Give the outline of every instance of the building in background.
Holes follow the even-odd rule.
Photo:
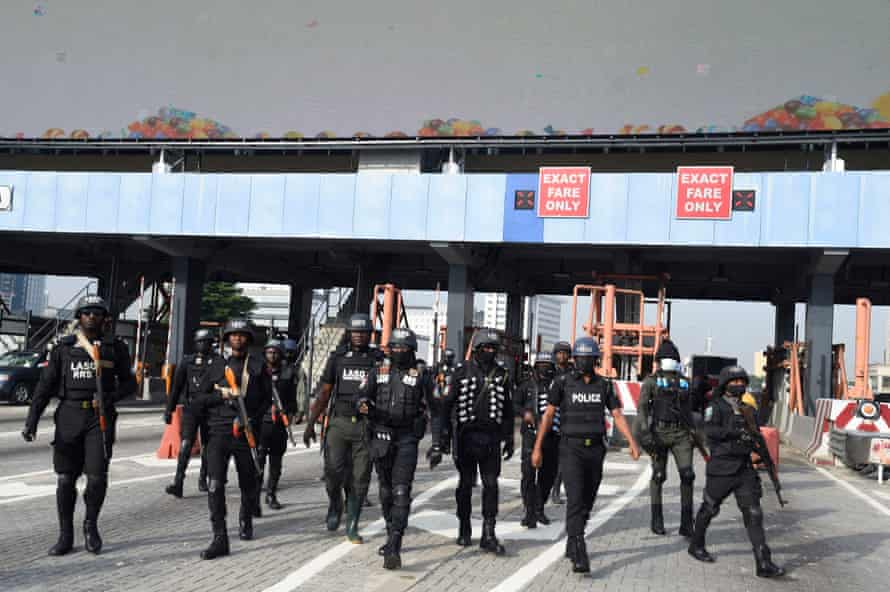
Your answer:
[[[423,359],[430,365],[434,359],[433,353],[434,345],[434,324],[435,312],[433,306],[421,307],[417,307],[405,306],[405,312],[409,328],[416,334],[418,343],[417,357]],[[445,324],[445,318],[444,311],[440,311],[439,320],[440,325]]]
[[[485,296],[482,321],[482,326],[504,330],[506,329],[507,307],[507,294],[503,293],[490,293]]]
[[[251,283],[236,284],[242,289],[243,295],[252,299],[256,304],[256,308],[249,314],[252,321],[258,325],[284,330],[288,327],[290,287],[286,285]]]
[[[533,348],[540,347],[539,351],[550,351],[555,343],[561,340],[569,341],[569,336],[561,336],[563,297],[540,295],[530,299],[532,308],[530,339]]]
[[[41,275],[9,274],[0,273],[0,297],[12,314],[22,314],[29,312],[37,316],[43,316],[47,307],[46,276]]]

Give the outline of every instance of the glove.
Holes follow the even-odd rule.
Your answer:
[[[315,422],[310,419],[310,421],[308,421],[306,427],[304,428],[303,439],[304,444],[308,449],[311,445],[311,443],[317,440],[315,429]]]
[[[305,419],[305,415],[301,413],[298,413],[294,418],[294,424],[297,425],[301,424]]]
[[[36,431],[32,428],[27,427],[22,430],[21,434],[25,442],[33,442],[36,436]]]
[[[169,411],[165,411],[164,414],[164,420],[165,424],[170,425],[172,421],[173,412]]]
[[[442,461],[443,456],[441,448],[439,445],[433,445],[427,452],[427,457],[429,460],[430,466],[430,470],[434,470]]]
[[[504,441],[502,451],[502,457],[504,461],[509,461],[512,457],[514,453],[514,443],[512,438]]]

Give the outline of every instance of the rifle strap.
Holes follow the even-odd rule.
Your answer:
[[[247,391],[249,383],[249,375],[248,371],[249,353],[245,357],[241,375],[241,383],[240,388],[242,396],[246,396]]]

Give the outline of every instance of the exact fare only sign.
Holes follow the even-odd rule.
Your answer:
[[[727,220],[731,219],[731,207],[733,180],[733,166],[712,166],[710,167],[677,167],[677,204],[676,217],[686,219],[714,219]]]
[[[541,167],[539,173],[539,179],[537,213],[539,217],[580,218],[589,218],[590,184],[590,176],[591,172],[589,167]]]

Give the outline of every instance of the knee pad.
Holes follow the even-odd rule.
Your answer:
[[[662,485],[666,481],[667,477],[666,472],[662,470],[654,469],[652,475],[651,480],[654,484],[658,485]]]
[[[71,473],[59,473],[57,476],[57,483],[59,487],[66,488],[74,488],[77,480],[77,476]]]
[[[208,483],[208,492],[211,494],[215,494],[224,491],[225,486],[225,482],[221,480],[211,478]]]
[[[763,513],[762,508],[758,503],[749,507],[742,508],[743,517],[750,521],[753,524],[762,524],[763,520]]]
[[[393,501],[395,506],[405,507],[409,507],[411,503],[411,487],[407,485],[397,485],[393,490]]]
[[[690,485],[694,483],[695,478],[695,474],[694,470],[691,466],[680,469],[679,473],[680,479],[682,484]]]
[[[87,474],[86,477],[87,480],[86,485],[87,488],[100,487],[107,487],[107,474],[101,473],[103,474]]]
[[[379,495],[382,502],[388,501],[393,499],[393,489],[387,486],[379,485]]]

